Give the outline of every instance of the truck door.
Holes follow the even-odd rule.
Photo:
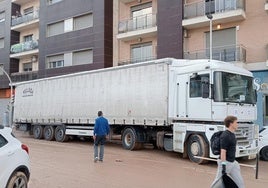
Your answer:
[[[188,98],[187,105],[188,105],[187,110],[188,118],[194,120],[207,120],[211,119],[211,102],[210,95],[211,97],[210,86],[211,79],[210,76],[210,72],[206,71],[203,72],[201,72],[190,74],[189,75],[188,93],[187,100]]]

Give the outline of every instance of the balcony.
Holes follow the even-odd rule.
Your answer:
[[[245,19],[246,18],[245,13],[245,0],[235,0],[223,1],[215,0],[212,5],[213,19],[213,23],[216,24],[228,23],[230,22],[241,21]],[[190,3],[184,5],[184,18],[182,24],[186,29],[191,29],[204,27],[209,26],[209,20],[206,15],[206,7],[210,7],[211,5],[207,2],[203,1],[199,2]]]
[[[146,61],[154,60],[157,58],[154,56],[149,56],[151,57],[138,58],[125,60],[119,61],[118,66],[130,64],[138,63]]]
[[[27,72],[23,72],[11,73],[11,78],[12,82],[20,82],[27,81],[31,80],[38,79],[38,71],[31,71]]]
[[[11,54],[10,57],[12,58],[16,58],[25,56],[33,54],[37,54],[39,52],[38,47],[38,41],[33,40],[31,41],[25,42],[12,45],[10,50]]]
[[[32,0],[12,0],[11,2],[19,5],[23,5],[27,3],[34,1]]]
[[[38,27],[39,21],[39,10],[35,10],[35,11],[29,14],[16,17],[17,16],[11,16],[13,17],[11,23],[11,29],[17,31],[22,31],[26,29],[30,29]]]
[[[266,0],[265,6],[265,10],[268,11],[268,0]]]
[[[217,47],[212,49],[212,59],[217,60],[228,62],[246,62],[246,51],[245,47],[241,45],[236,45],[238,46],[230,45],[232,46],[227,46]],[[201,50],[190,52],[184,52],[184,59],[209,59],[209,49],[203,49],[205,50]]]
[[[124,40],[126,40],[125,41],[134,39],[138,37],[142,37],[155,36],[157,32],[157,25],[156,18],[156,14],[147,14],[145,15],[136,17],[128,20],[120,21],[118,27],[118,32],[117,39]]]
[[[136,0],[118,0],[121,1],[123,3],[129,3],[134,1]]]

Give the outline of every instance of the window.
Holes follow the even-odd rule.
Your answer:
[[[47,36],[52,36],[64,33],[64,21],[60,21],[62,22],[52,23],[54,24],[49,24],[47,30]]]
[[[77,17],[74,18],[74,30],[78,30],[90,27],[94,26],[93,25],[93,15],[91,14],[87,14],[85,15],[84,15]]]
[[[152,52],[153,54],[152,46],[152,42],[148,42],[150,43],[145,43],[136,45],[132,45],[131,48],[131,59],[132,63],[140,62],[142,61],[151,60],[152,58]]]
[[[4,38],[0,38],[0,48],[4,48]]]
[[[23,13],[24,11],[24,15],[32,14],[33,12],[33,7],[29,7],[29,8],[24,9]]]
[[[133,20],[133,29],[147,28],[147,27],[152,25],[152,3],[146,3],[141,5],[135,6],[131,8],[131,12]]]
[[[73,29],[73,19],[71,18],[72,19],[68,19],[64,21],[64,32],[72,31]]]
[[[24,63],[23,66],[23,71],[26,72],[32,71],[32,63]]]
[[[91,50],[85,50],[81,51],[78,51],[73,53],[73,62],[72,64],[74,65],[89,64],[93,62],[93,51]]]
[[[24,36],[24,42],[28,42],[33,40],[33,35],[26,35],[28,36]]]
[[[62,54],[58,55],[50,56],[46,58],[47,62],[47,68],[56,68],[63,67],[64,65],[64,56],[65,55]]]
[[[4,74],[3,69],[4,71],[4,65],[2,64],[0,64],[0,75],[3,75]]]
[[[4,22],[5,20],[5,12],[3,11],[1,12],[0,13],[0,22]]]
[[[232,61],[236,61],[237,57],[235,56],[239,55],[236,49],[236,28],[230,28],[221,30],[215,31],[213,31],[212,38],[212,48],[213,46],[212,53],[212,58],[218,60],[231,62]],[[210,40],[209,32],[207,32],[206,34],[205,32],[206,42],[206,52],[207,56],[209,56]]]
[[[6,139],[1,135],[0,136],[0,148],[7,144],[8,143]]]
[[[50,5],[57,3],[63,0],[47,0],[47,4]]]
[[[255,104],[256,102],[256,97],[253,86],[253,81],[252,77],[241,75],[224,72],[215,72],[214,75],[214,80],[216,81],[214,84],[214,93],[215,91],[214,97],[214,101],[221,102],[246,103],[251,104]]]
[[[191,78],[190,79],[190,98],[201,97],[202,97],[202,84],[210,82],[209,81],[209,75],[207,74],[205,75],[196,75],[195,77]]]

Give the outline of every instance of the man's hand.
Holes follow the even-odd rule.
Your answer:
[[[95,142],[96,137],[94,134],[93,139]]]

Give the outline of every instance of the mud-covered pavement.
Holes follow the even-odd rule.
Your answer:
[[[24,143],[28,145],[30,150],[31,166],[31,176],[29,184],[29,188],[127,188],[173,188],[177,187],[186,188],[200,187],[208,188],[213,180],[216,172],[217,165],[213,162],[203,165],[198,165],[189,161],[188,159],[184,159],[177,153],[156,150],[148,148],[140,151],[130,151],[122,149],[122,145],[109,143],[105,147],[104,163],[93,163],[93,142],[74,141],[63,143],[52,141],[38,140],[34,139],[25,133],[15,131],[15,135]],[[247,188],[267,188],[268,184],[268,162],[260,161],[259,179],[255,180],[255,172],[253,168],[241,167],[244,180]],[[254,164],[255,161],[242,160],[241,163]]]

